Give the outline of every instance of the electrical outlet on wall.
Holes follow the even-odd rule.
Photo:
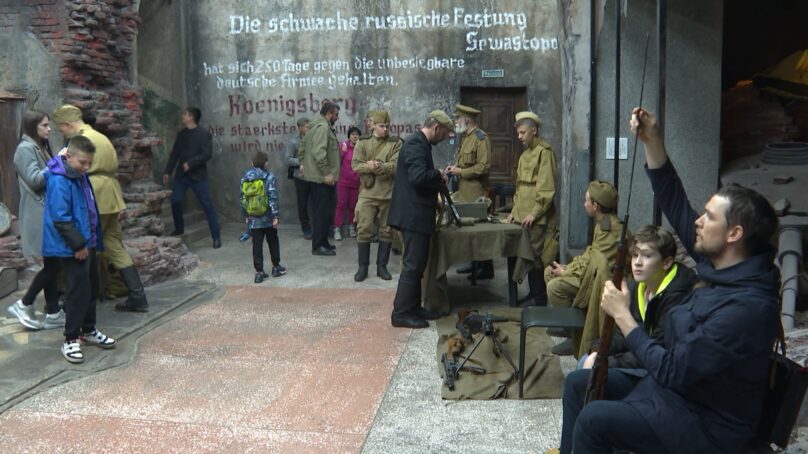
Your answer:
[[[606,160],[613,160],[615,157],[615,142],[614,137],[606,137]],[[628,160],[628,139],[625,137],[619,137],[619,158],[622,160]]]

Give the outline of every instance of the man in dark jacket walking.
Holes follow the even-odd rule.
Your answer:
[[[770,355],[779,324],[778,272],[773,263],[774,250],[769,243],[777,228],[778,222],[774,210],[764,197],[752,190],[734,185],[724,187],[708,200],[701,217],[690,206],[680,179],[669,159],[653,115],[639,108],[634,110],[631,123],[645,147],[648,174],[654,191],[667,218],[698,265],[699,278],[706,284],[692,291],[680,305],[670,310],[665,327],[664,344],[657,343],[636,324],[629,310],[627,290],[621,291],[607,282],[601,305],[625,335],[627,345],[649,373],[634,386],[627,387],[609,370],[606,395],[620,401],[597,401],[586,406],[578,417],[573,433],[573,448],[576,454],[621,449],[637,452],[743,453],[755,434],[766,390]]]
[[[213,240],[213,249],[221,246],[219,225],[216,212],[210,199],[206,162],[212,158],[212,152],[211,135],[206,129],[199,127],[201,112],[198,108],[190,107],[181,114],[181,120],[184,128],[178,133],[164,172],[163,183],[168,185],[171,174],[175,172],[171,202],[172,214],[174,222],[174,230],[170,235],[177,236],[184,234],[184,223],[182,207],[184,197],[189,187],[194,192],[207,218],[211,235]]]
[[[437,110],[430,113],[420,130],[409,136],[401,148],[398,158],[388,221],[389,226],[401,231],[404,245],[403,261],[391,319],[392,325],[396,327],[421,328],[428,327],[427,319],[436,319],[438,315],[424,310],[421,306],[421,280],[427,262],[430,238],[435,228],[438,191],[441,184],[446,184],[448,178],[442,171],[435,169],[431,152],[432,146],[446,139],[453,130],[453,124],[445,112]]]

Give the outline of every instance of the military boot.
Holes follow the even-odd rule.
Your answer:
[[[357,242],[358,258],[359,268],[354,277],[355,282],[360,282],[366,279],[368,275],[368,270],[370,255],[370,243],[366,242]]]
[[[530,294],[533,299],[533,305],[538,306],[547,306],[548,301],[547,297],[546,286],[541,270],[531,270],[528,274],[528,285],[530,290]]]
[[[385,280],[391,280],[392,276],[387,269],[387,265],[389,260],[392,244],[391,242],[380,241],[378,246],[377,261],[377,276]]]
[[[130,266],[119,271],[121,277],[128,290],[128,295],[125,302],[116,304],[115,310],[125,312],[148,312],[148,304],[143,286],[136,270],[134,266]]]

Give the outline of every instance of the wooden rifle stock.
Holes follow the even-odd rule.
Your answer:
[[[613,318],[604,312],[604,320],[597,355],[596,362],[590,372],[585,395],[584,404],[597,400],[603,399],[607,380],[608,370],[608,354],[615,323]],[[614,267],[612,271],[611,280],[617,289],[621,289],[626,263],[627,253],[626,240],[628,221],[628,215],[626,215],[621,232],[621,236],[618,246]],[[590,308],[591,311],[597,308]]]

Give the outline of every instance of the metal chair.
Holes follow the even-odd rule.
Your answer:
[[[525,362],[525,347],[527,331],[531,328],[538,327],[555,327],[560,328],[579,329],[584,327],[586,314],[584,310],[576,308],[537,306],[528,306],[522,312],[521,319],[520,340],[518,376],[519,392],[519,398],[523,398],[523,389]]]

